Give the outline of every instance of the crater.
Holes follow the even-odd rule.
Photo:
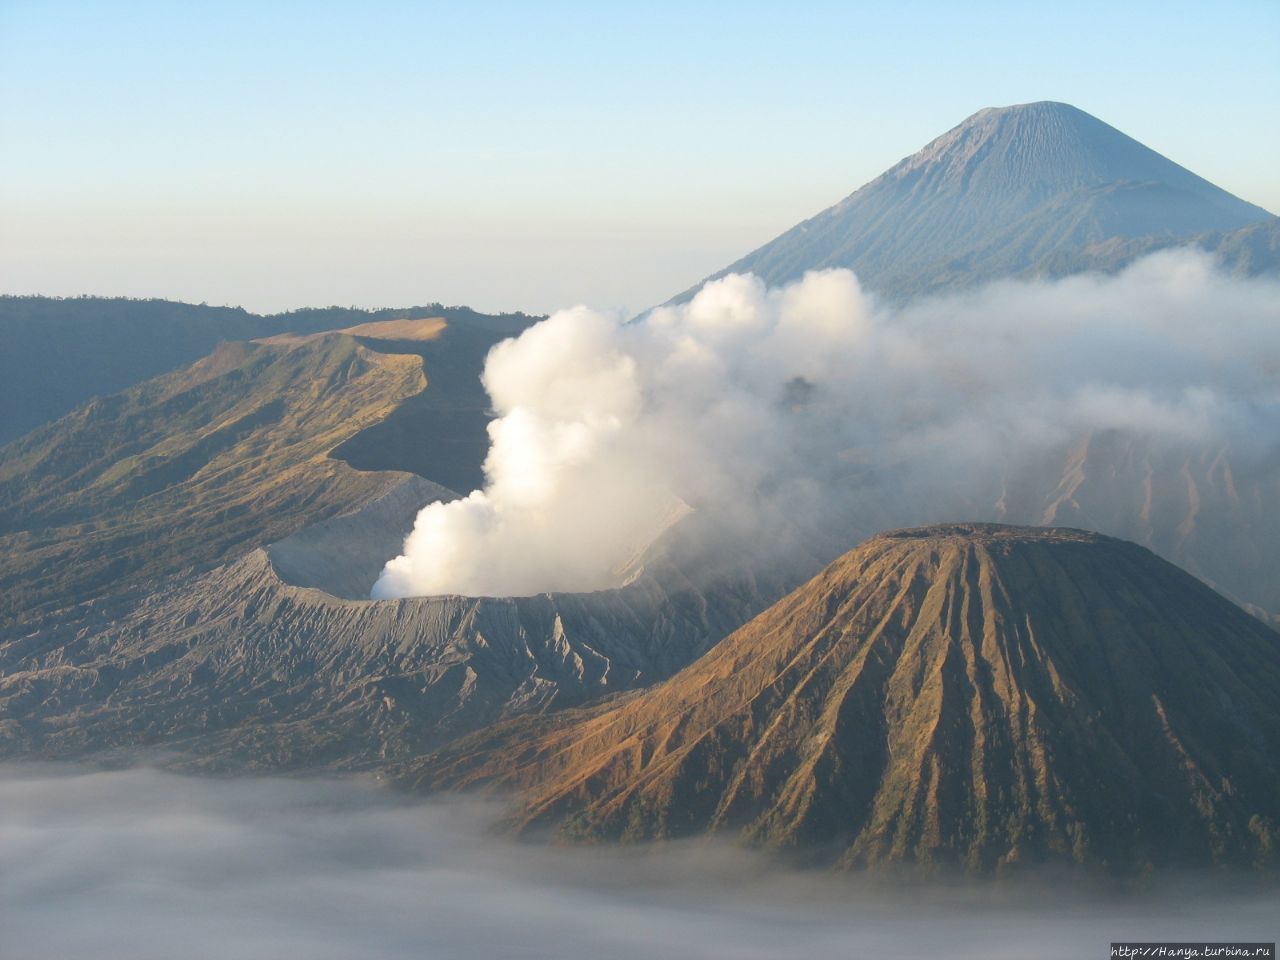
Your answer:
[[[313,525],[267,547],[266,551],[273,570],[282,581],[293,586],[316,589],[340,598],[368,601],[371,589],[386,562],[400,553],[405,536],[412,530],[417,513],[429,503],[457,499],[454,491],[418,476],[406,474],[384,494],[355,510]]]

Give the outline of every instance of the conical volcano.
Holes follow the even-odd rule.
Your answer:
[[[1098,248],[1146,237],[1142,248],[1180,239],[1183,243],[1214,231],[1235,231],[1273,218],[1268,212],[1221,189],[1091,115],[1064,103],[1040,102],[979,111],[835,205],[805,221],[707,279],[731,273],[754,273],[773,286],[795,280],[809,270],[837,267],[852,268],[867,287],[895,298],[970,285],[1000,277],[1099,265]]]
[[[1127,873],[1166,865],[1267,864],[1280,837],[1280,636],[1197,580],[1137,545],[1077,530],[955,524],[889,533],[870,539],[726,639],[671,680],[622,701],[499,726],[438,753],[410,771],[410,779],[426,788],[495,787],[520,791],[519,825],[549,827],[570,838],[640,840],[717,833],[773,847],[800,848],[847,867],[902,862],[989,871],[1020,862],[1066,861]]]

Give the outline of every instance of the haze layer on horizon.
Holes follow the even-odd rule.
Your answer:
[[[1091,890],[1051,873],[1023,873],[1016,884],[942,883],[879,886],[824,871],[796,872],[726,842],[673,842],[656,847],[559,849],[507,841],[490,829],[498,808],[467,801],[415,801],[361,780],[203,779],[139,769],[96,772],[70,765],[2,765],[0,769],[0,929],[4,929],[6,957],[112,960],[175,955],[196,960],[305,958],[316,960],[505,957],[533,960],[639,960],[668,955],[694,959],[869,956],[891,960],[944,955],[954,960],[1035,955],[1050,960],[1103,955],[1111,940],[1265,940],[1273,928],[1270,891],[1188,875],[1129,896]]]
[[[802,4],[517,4],[231,2],[214,5],[8,0],[0,12],[0,292],[150,296],[241,305],[263,311],[329,303],[381,306],[434,301],[540,312],[579,302],[634,311],[661,301],[850,192],[981,107],[1045,99],[1070,101],[1237,195],[1280,211],[1279,127],[1271,121],[1280,91],[1280,8],[1264,0],[1237,0],[1217,5],[1139,3],[1046,9],[990,0],[963,8],[932,1],[896,5]]]

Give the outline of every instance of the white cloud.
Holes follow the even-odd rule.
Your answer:
[[[1147,258],[1116,277],[1085,275],[1052,282],[1003,281],[973,292],[924,300],[900,309],[877,303],[847,270],[823,271],[777,291],[746,275],[710,282],[688,305],[659,308],[630,325],[582,307],[561,312],[493,350],[483,376],[496,410],[485,490],[457,503],[429,506],[374,590],[377,597],[447,593],[508,595],[608,587],[680,503],[704,513],[703,529],[754,527],[763,543],[778,536],[770,517],[800,529],[819,527],[846,547],[884,526],[989,517],[1005,477],[1038,463],[1071,439],[1106,429],[1130,431],[1158,445],[1221,443],[1243,458],[1273,449],[1280,437],[1280,284],[1223,277],[1203,253],[1174,250]]]

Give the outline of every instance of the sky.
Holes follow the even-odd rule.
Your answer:
[[[164,297],[274,311],[308,305],[398,306],[434,302],[540,313],[578,303],[631,312],[660,302],[841,198],[981,107],[1048,99],[1071,102],[1245,199],[1280,212],[1280,5],[1273,0],[1044,4],[1020,2],[779,3],[393,2],[84,2],[0,0],[0,292]]]

